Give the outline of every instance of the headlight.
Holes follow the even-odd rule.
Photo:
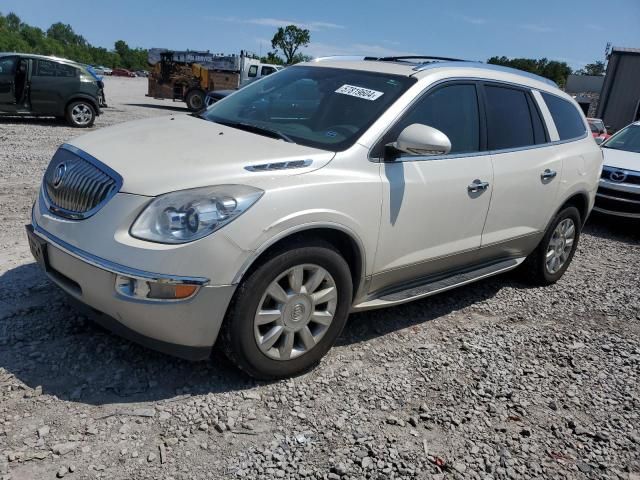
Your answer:
[[[192,189],[174,192],[159,196],[152,201],[138,217],[132,226],[130,232],[133,237],[162,243],[175,244],[187,243],[204,237],[219,229],[232,221],[244,212],[260,198],[264,192],[256,188],[239,185],[223,185],[217,186]]]

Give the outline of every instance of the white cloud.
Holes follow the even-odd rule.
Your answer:
[[[520,28],[533,32],[538,33],[548,33],[554,31],[554,29],[550,27],[542,25],[534,24],[523,24],[525,25],[520,25]]]
[[[477,26],[484,25],[488,23],[487,19],[482,17],[465,15],[453,12],[448,12],[447,15],[453,19]]]
[[[287,19],[282,19],[265,17],[261,18],[252,18],[246,19],[235,17],[212,17],[213,20],[235,23],[250,24],[275,28],[284,27],[290,25],[295,25],[315,32],[323,30],[338,29],[344,29],[345,26],[335,23],[320,21],[302,21]]]
[[[479,17],[462,16],[461,19],[467,23],[469,23],[475,25],[483,25],[487,23],[487,20],[483,18]]]
[[[312,41],[310,45],[304,49],[304,53],[316,57],[330,56],[334,55],[357,56],[390,56],[415,55],[415,53],[388,47],[382,45],[376,44],[357,43],[346,45],[335,45]]]

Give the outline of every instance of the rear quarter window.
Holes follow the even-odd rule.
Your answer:
[[[540,92],[550,112],[561,140],[568,140],[581,137],[586,133],[586,128],[581,114],[575,106],[570,102],[554,95],[548,93]]]

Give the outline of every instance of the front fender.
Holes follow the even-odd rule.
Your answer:
[[[98,100],[94,96],[84,93],[77,93],[69,97],[69,98],[65,104],[63,112],[59,112],[62,114],[66,113],[66,108],[67,110],[68,105],[74,101],[80,100],[84,100],[90,102],[94,108],[97,116],[102,113],[100,109]]]
[[[329,221],[311,221],[304,223],[297,223],[288,225],[283,229],[279,229],[279,232],[274,235],[272,230],[270,236],[266,236],[262,242],[248,257],[236,275],[232,283],[238,283],[247,271],[264,252],[280,241],[299,233],[315,229],[324,229],[341,231],[350,237],[358,247],[362,263],[366,271],[367,260],[366,249],[362,240],[355,231],[343,224]]]

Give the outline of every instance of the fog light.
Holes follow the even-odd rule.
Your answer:
[[[138,299],[157,300],[181,300],[186,299],[194,295],[200,289],[198,285],[158,282],[149,281],[118,275],[116,279],[115,287],[117,292],[125,296]]]

